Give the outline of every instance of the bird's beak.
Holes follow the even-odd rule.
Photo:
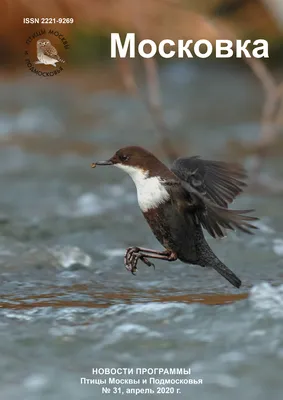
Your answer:
[[[97,166],[102,166],[113,165],[113,162],[110,160],[106,161],[99,161],[91,164],[91,167],[94,168]]]

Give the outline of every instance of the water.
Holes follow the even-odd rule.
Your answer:
[[[1,231],[0,242],[1,288],[0,311],[0,376],[1,398],[10,400],[55,399],[146,398],[165,398],[237,399],[241,396],[250,399],[282,399],[283,338],[283,222],[281,197],[246,193],[235,203],[235,207],[253,207],[261,218],[256,235],[250,236],[231,232],[226,239],[219,241],[207,238],[216,253],[244,281],[241,290],[235,289],[213,271],[178,263],[156,262],[156,270],[140,265],[136,277],[129,274],[123,266],[124,248],[133,245],[160,248],[137,207],[134,185],[128,177],[114,168],[90,169],[91,161],[110,157],[117,148],[129,144],[150,145],[158,155],[159,150],[152,122],[139,102],[122,93],[111,91],[104,92],[84,91],[78,86],[69,85],[68,79],[61,82],[31,79],[28,74],[13,81],[1,82],[0,111],[0,219]],[[161,79],[167,120],[176,137],[176,143],[186,143],[183,153],[219,157],[227,137],[253,139],[257,134],[261,103],[260,90],[248,72],[236,68],[219,70],[210,66],[178,67],[172,65],[162,70]],[[189,379],[202,380],[202,384],[166,384],[176,392],[162,395],[158,379],[187,379],[189,375],[115,375],[116,379],[141,379],[138,385],[109,384],[107,375],[96,376],[91,373],[93,368],[122,368],[191,368]],[[282,163],[274,159],[267,162],[267,169],[275,175],[283,176]],[[107,380],[105,385],[81,384],[81,378]],[[131,389],[140,390],[139,395],[126,393]],[[102,394],[102,386],[110,390],[110,394]],[[151,389],[153,393],[142,393],[142,389]],[[114,387],[125,394],[115,394]]]

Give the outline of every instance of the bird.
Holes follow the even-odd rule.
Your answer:
[[[148,266],[154,266],[150,259],[173,261],[179,260],[183,263],[213,268],[235,287],[239,288],[242,282],[214,253],[206,241],[204,234],[204,229],[214,238],[222,238],[226,236],[226,231],[235,229],[250,234],[258,228],[252,224],[259,218],[247,214],[255,210],[235,210],[227,208],[246,186],[244,180],[247,176],[243,167],[236,163],[205,160],[198,156],[176,158],[170,169],[149,151],[139,146],[128,146],[118,150],[109,160],[92,163],[92,168],[99,166],[115,166],[129,174],[136,186],[138,204],[151,230],[164,249],[160,251],[136,246],[129,247],[126,251],[124,259],[126,269],[135,274],[139,260]]]
[[[56,63],[60,62],[65,63],[65,61],[59,57],[58,53],[55,47],[51,44],[50,40],[46,39],[39,39],[37,42],[37,55],[38,61],[35,62],[35,64],[39,64],[52,65],[56,68]]]

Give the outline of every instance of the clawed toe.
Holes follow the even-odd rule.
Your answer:
[[[153,267],[155,270],[155,266],[154,263],[150,262],[146,257],[142,256],[141,259],[148,267]]]
[[[162,260],[173,261],[177,260],[177,255],[171,251],[167,250],[162,252],[157,251],[141,247],[142,248],[136,247],[129,247],[126,251],[124,258],[124,262],[126,269],[135,275],[135,273],[137,270],[137,264],[139,260],[140,260],[149,267],[153,267],[155,270],[155,265],[149,260],[150,258]]]
[[[155,266],[143,253],[139,252],[139,248],[131,248],[126,251],[126,253],[124,259],[125,266],[128,271],[135,275],[135,274],[137,270],[137,266],[138,260],[140,260],[149,267],[153,267],[155,270]]]
[[[131,247],[127,249],[124,257],[124,261],[125,265],[131,265],[133,258],[134,256],[135,258],[135,253],[136,255],[139,251],[139,248],[135,247]]]
[[[138,254],[139,249],[137,247],[134,247],[127,249],[124,259],[124,262],[126,269],[134,275],[136,274],[137,268],[137,264],[139,256],[139,252]]]
[[[125,268],[134,275],[136,275],[137,268],[135,266],[135,268],[130,264],[125,264]]]

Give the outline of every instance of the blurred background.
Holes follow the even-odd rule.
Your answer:
[[[192,368],[192,379],[203,379],[203,385],[170,385],[181,390],[180,394],[166,394],[168,399],[199,396],[203,399],[237,399],[241,396],[250,400],[281,399],[283,358],[283,221],[282,212],[283,190],[283,95],[282,48],[283,4],[281,0],[56,0],[49,1],[5,0],[0,3],[0,168],[0,264],[1,268],[0,333],[0,380],[1,398],[10,400],[103,398],[101,386],[94,384],[81,384],[81,378],[95,378],[91,368],[145,367]],[[206,237],[214,252],[244,281],[241,290],[235,289],[213,271],[176,263],[156,262],[156,270],[140,265],[137,276],[130,275],[122,265],[125,248],[134,245],[155,248],[159,246],[146,224],[137,205],[135,188],[130,178],[113,168],[91,170],[92,161],[107,159],[119,148],[132,143],[149,149],[168,164],[177,156],[193,155],[242,163],[249,173],[249,187],[233,206],[237,208],[252,208],[260,219],[254,237],[231,231],[226,239],[219,241]],[[158,42],[163,39],[266,39],[269,43],[269,59],[152,59],[110,59],[110,32],[135,32],[139,39],[149,38]],[[71,46],[66,51],[58,38],[50,39],[64,61],[61,73],[52,77],[40,77],[29,70],[25,61],[27,48],[32,61],[36,60],[35,40],[27,46],[26,39],[43,29],[59,30]],[[24,18],[74,18],[74,24],[22,24]],[[157,384],[119,385],[125,394],[128,387],[151,388],[155,394],[142,394],[142,398],[161,398]],[[106,385],[112,389],[107,398],[117,398],[112,385]],[[54,67],[44,66],[41,71],[52,71]]]

